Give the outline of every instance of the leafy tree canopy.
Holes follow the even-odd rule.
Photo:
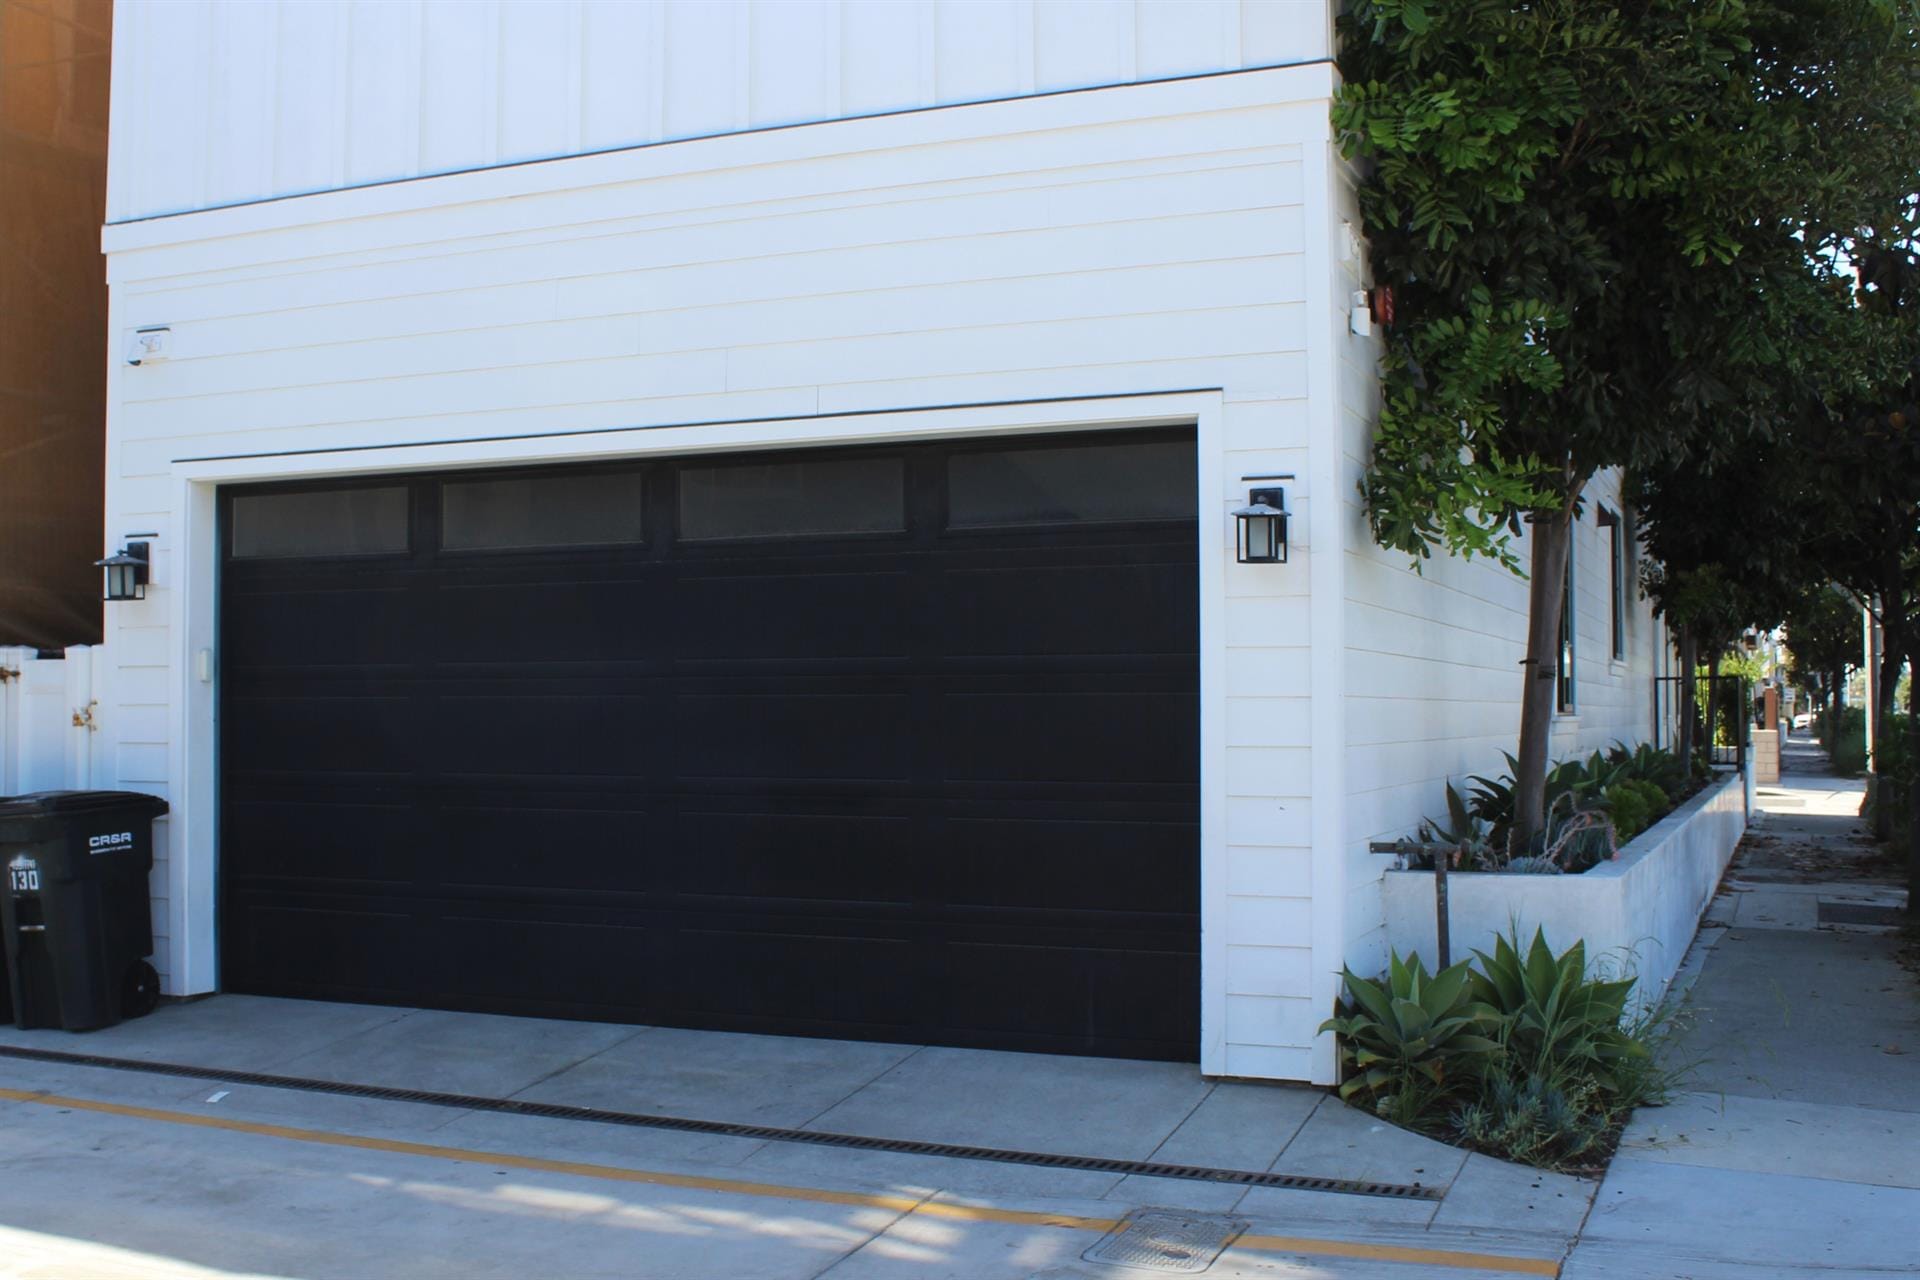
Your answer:
[[[1566,509],[1596,469],[1710,462],[1774,431],[1803,398],[1826,399],[1870,384],[1877,348],[1854,340],[1844,248],[1914,186],[1920,95],[1912,0],[1645,0],[1607,5],[1587,0],[1356,0],[1341,19],[1343,79],[1333,118],[1347,155],[1370,165],[1361,195],[1376,281],[1393,286],[1402,323],[1388,350],[1384,404],[1365,490],[1376,539],[1408,554],[1488,554],[1518,568],[1511,545],[1525,513]]]

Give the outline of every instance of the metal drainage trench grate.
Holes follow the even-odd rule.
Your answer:
[[[820,1146],[1085,1171],[1410,1200],[1440,1201],[1445,1193],[1441,1187],[1318,1177],[881,1138],[598,1109],[589,1107],[434,1092],[0,1045],[0,1057],[54,1064],[114,1070],[468,1110]]]
[[[1182,1273],[1198,1273],[1207,1270],[1225,1249],[1247,1229],[1248,1222],[1173,1211],[1147,1209],[1129,1215],[1101,1241],[1081,1254],[1084,1260],[1135,1268]]]

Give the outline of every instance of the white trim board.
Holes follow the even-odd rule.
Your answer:
[[[1200,872],[1202,888],[1201,1071],[1214,1076],[1227,1071],[1226,889],[1224,810],[1226,751],[1223,707],[1227,646],[1224,632],[1225,564],[1232,554],[1231,495],[1223,445],[1224,398],[1216,391],[952,409],[907,409],[898,412],[660,428],[180,462],[173,468],[180,544],[171,591],[174,683],[172,775],[180,784],[174,810],[175,842],[168,885],[177,950],[173,994],[194,994],[217,989],[216,891],[218,768],[215,684],[200,681],[199,651],[216,651],[219,561],[214,532],[215,495],[219,484],[545,462],[556,463],[753,449],[814,447],[1063,431],[1193,425],[1198,464],[1201,745]]]

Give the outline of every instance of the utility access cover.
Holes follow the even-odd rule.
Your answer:
[[[1179,1273],[1198,1273],[1207,1270],[1227,1246],[1247,1229],[1248,1222],[1179,1211],[1147,1209],[1130,1214],[1115,1229],[1082,1255],[1085,1260],[1141,1269]]]

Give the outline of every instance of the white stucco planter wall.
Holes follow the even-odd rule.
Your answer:
[[[1637,975],[1636,998],[1643,1003],[1657,998],[1672,980],[1747,824],[1746,778],[1729,772],[1622,848],[1615,860],[1582,874],[1559,876],[1459,872],[1449,877],[1452,957],[1467,958],[1477,949],[1491,952],[1495,937],[1517,927],[1524,942],[1539,927],[1557,952],[1584,938],[1591,963],[1608,971]],[[1433,875],[1426,871],[1392,871],[1386,875],[1384,889],[1388,939],[1401,953],[1416,952],[1431,965],[1437,954]]]

